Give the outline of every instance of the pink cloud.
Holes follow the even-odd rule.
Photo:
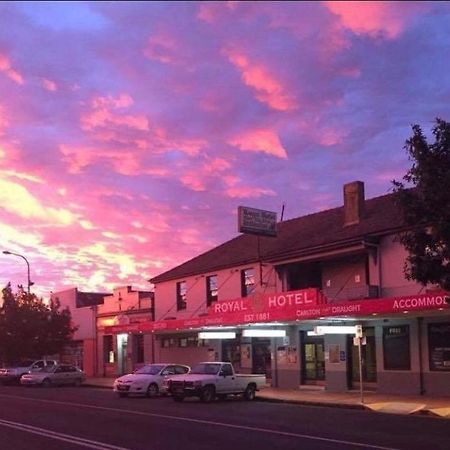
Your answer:
[[[370,1],[364,2],[342,1],[328,1],[324,3],[330,11],[338,16],[343,26],[351,30],[357,34],[367,34],[375,37],[381,33],[390,39],[397,38],[403,31],[418,11],[423,9],[424,5],[418,5],[411,2],[376,2]]]
[[[232,138],[228,141],[229,144],[239,148],[241,151],[260,152],[281,158],[286,159],[287,155],[286,151],[282,145],[276,132],[269,129],[257,129],[243,132]]]
[[[17,70],[13,69],[9,58],[4,54],[0,54],[0,72],[2,72],[9,78],[16,83],[20,85],[24,85],[24,81],[23,77]]]
[[[56,83],[53,81],[45,78],[45,79],[42,80],[42,84],[44,88],[45,89],[51,92],[53,92],[57,91],[58,88]]]
[[[293,96],[289,94],[279,81],[270,73],[270,69],[261,64],[252,64],[249,60],[247,56],[240,52],[228,49],[225,53],[233,65],[240,70],[242,79],[246,85],[252,88],[256,91],[256,98],[261,102],[266,104],[275,110],[282,111],[288,111],[298,108],[297,102]]]
[[[273,190],[255,187],[243,186],[235,187],[229,188],[225,190],[225,194],[229,197],[234,198],[257,198],[262,196],[269,195],[273,196],[277,194]]]

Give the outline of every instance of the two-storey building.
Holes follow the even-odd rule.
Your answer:
[[[406,280],[403,271],[406,253],[396,237],[404,228],[402,217],[392,194],[365,200],[363,182],[355,182],[344,185],[344,206],[277,223],[277,237],[266,237],[243,234],[149,280],[155,285],[156,314],[154,323],[141,323],[138,329],[153,336],[154,355],[157,361],[171,361],[190,364],[203,360],[229,360],[237,371],[265,373],[274,387],[291,388],[314,385],[337,391],[359,388],[361,377],[364,388],[384,392],[411,394],[450,394],[450,312],[446,303],[446,294],[431,286],[427,289],[414,282]],[[354,340],[354,325],[362,325],[363,339]],[[109,328],[112,333],[125,332],[131,328],[125,325]]]

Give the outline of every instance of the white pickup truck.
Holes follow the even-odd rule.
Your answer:
[[[217,397],[223,399],[230,395],[242,394],[245,400],[254,400],[256,391],[264,387],[266,383],[266,379],[265,375],[242,374],[236,374],[231,363],[227,362],[204,362],[198,364],[192,368],[190,373],[171,377],[168,381],[168,389],[175,401],[182,401],[187,397],[198,397],[205,403],[210,402]]]

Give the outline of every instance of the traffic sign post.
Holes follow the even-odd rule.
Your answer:
[[[360,401],[362,405],[364,402],[363,378],[362,363],[362,345],[365,344],[365,339],[363,335],[362,325],[356,325],[354,341],[354,345],[358,346],[359,371],[360,393]]]

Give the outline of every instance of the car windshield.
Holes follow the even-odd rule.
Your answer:
[[[136,374],[140,374],[155,375],[159,373],[165,366],[166,365],[151,364],[143,367],[139,369],[134,372]]]
[[[220,364],[215,364],[213,363],[211,364],[210,364],[203,363],[195,365],[191,371],[191,373],[196,374],[207,374],[216,375],[219,371],[222,365]]]

